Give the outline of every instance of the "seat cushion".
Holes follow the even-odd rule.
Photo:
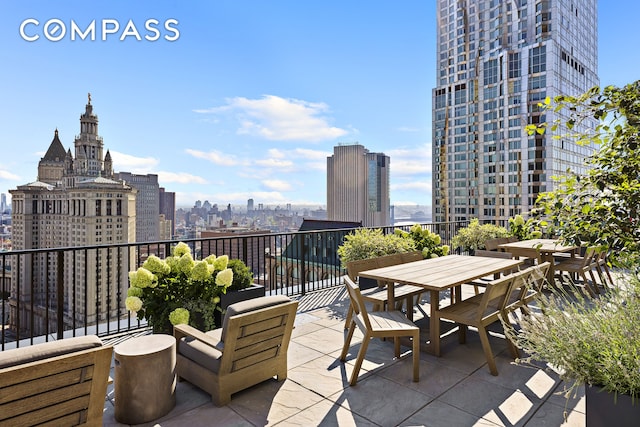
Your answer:
[[[38,344],[7,350],[0,352],[0,368],[5,368],[15,366],[26,363],[37,361],[102,346],[103,344],[99,337],[95,335],[89,335],[69,338]]]
[[[284,295],[277,295],[273,296],[267,296],[254,298],[236,303],[231,305],[227,308],[223,322],[221,339],[224,343],[225,336],[225,332],[227,328],[230,317],[244,313],[281,304],[291,302],[290,298]]]
[[[177,353],[187,358],[213,372],[218,373],[219,370],[222,353],[218,348],[212,347],[192,337],[183,337],[177,344]],[[222,331],[221,328],[211,331],[205,333],[216,341],[220,341]]]

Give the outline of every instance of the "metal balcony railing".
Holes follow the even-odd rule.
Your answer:
[[[179,241],[158,241],[152,242],[9,251],[0,252],[0,316],[2,327],[0,331],[0,350],[78,335],[94,334],[104,337],[127,333],[148,327],[145,321],[138,320],[135,315],[126,310],[124,303],[129,285],[128,273],[138,268],[150,254],[154,254],[163,258],[171,253],[171,248]],[[255,283],[264,285],[268,294],[302,295],[311,292],[341,285],[341,278],[345,273],[340,264],[337,249],[343,242],[344,236],[354,231],[352,228],[300,232],[246,235],[181,240],[190,246],[195,259],[202,259],[211,254],[228,256],[242,260],[253,273]],[[459,228],[467,226],[467,222],[420,224],[440,236],[443,244],[449,244]],[[409,230],[408,226],[383,227],[384,234],[392,233],[398,228]]]

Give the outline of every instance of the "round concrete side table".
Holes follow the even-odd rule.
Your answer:
[[[142,424],[159,418],[170,412],[175,405],[176,371],[176,340],[172,335],[154,334],[130,339],[114,347],[115,375],[114,384],[115,400],[115,417],[117,421],[127,424]]]

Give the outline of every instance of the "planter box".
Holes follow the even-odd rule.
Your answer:
[[[228,306],[237,302],[255,298],[265,296],[265,288],[263,285],[253,284],[249,287],[238,291],[232,291],[221,295],[220,306],[223,312],[215,311],[215,317],[216,327],[222,327],[222,320],[224,316],[224,312]]]
[[[615,425],[617,427],[625,427],[638,426],[640,418],[640,401],[632,402],[631,396],[622,394],[615,395],[604,391],[601,387],[585,385],[586,403],[586,427],[606,427]]]

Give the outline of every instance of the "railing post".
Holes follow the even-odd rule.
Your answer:
[[[298,238],[299,244],[298,252],[300,259],[299,257],[299,262],[301,262],[300,273],[300,277],[299,277],[301,289],[301,295],[305,295],[306,291],[306,279],[305,256],[305,246],[306,248],[305,242],[304,233],[299,240]]]
[[[57,274],[56,285],[57,293],[56,291],[57,305],[56,309],[57,315],[57,339],[59,340],[63,339],[64,331],[64,251],[57,251]]]

